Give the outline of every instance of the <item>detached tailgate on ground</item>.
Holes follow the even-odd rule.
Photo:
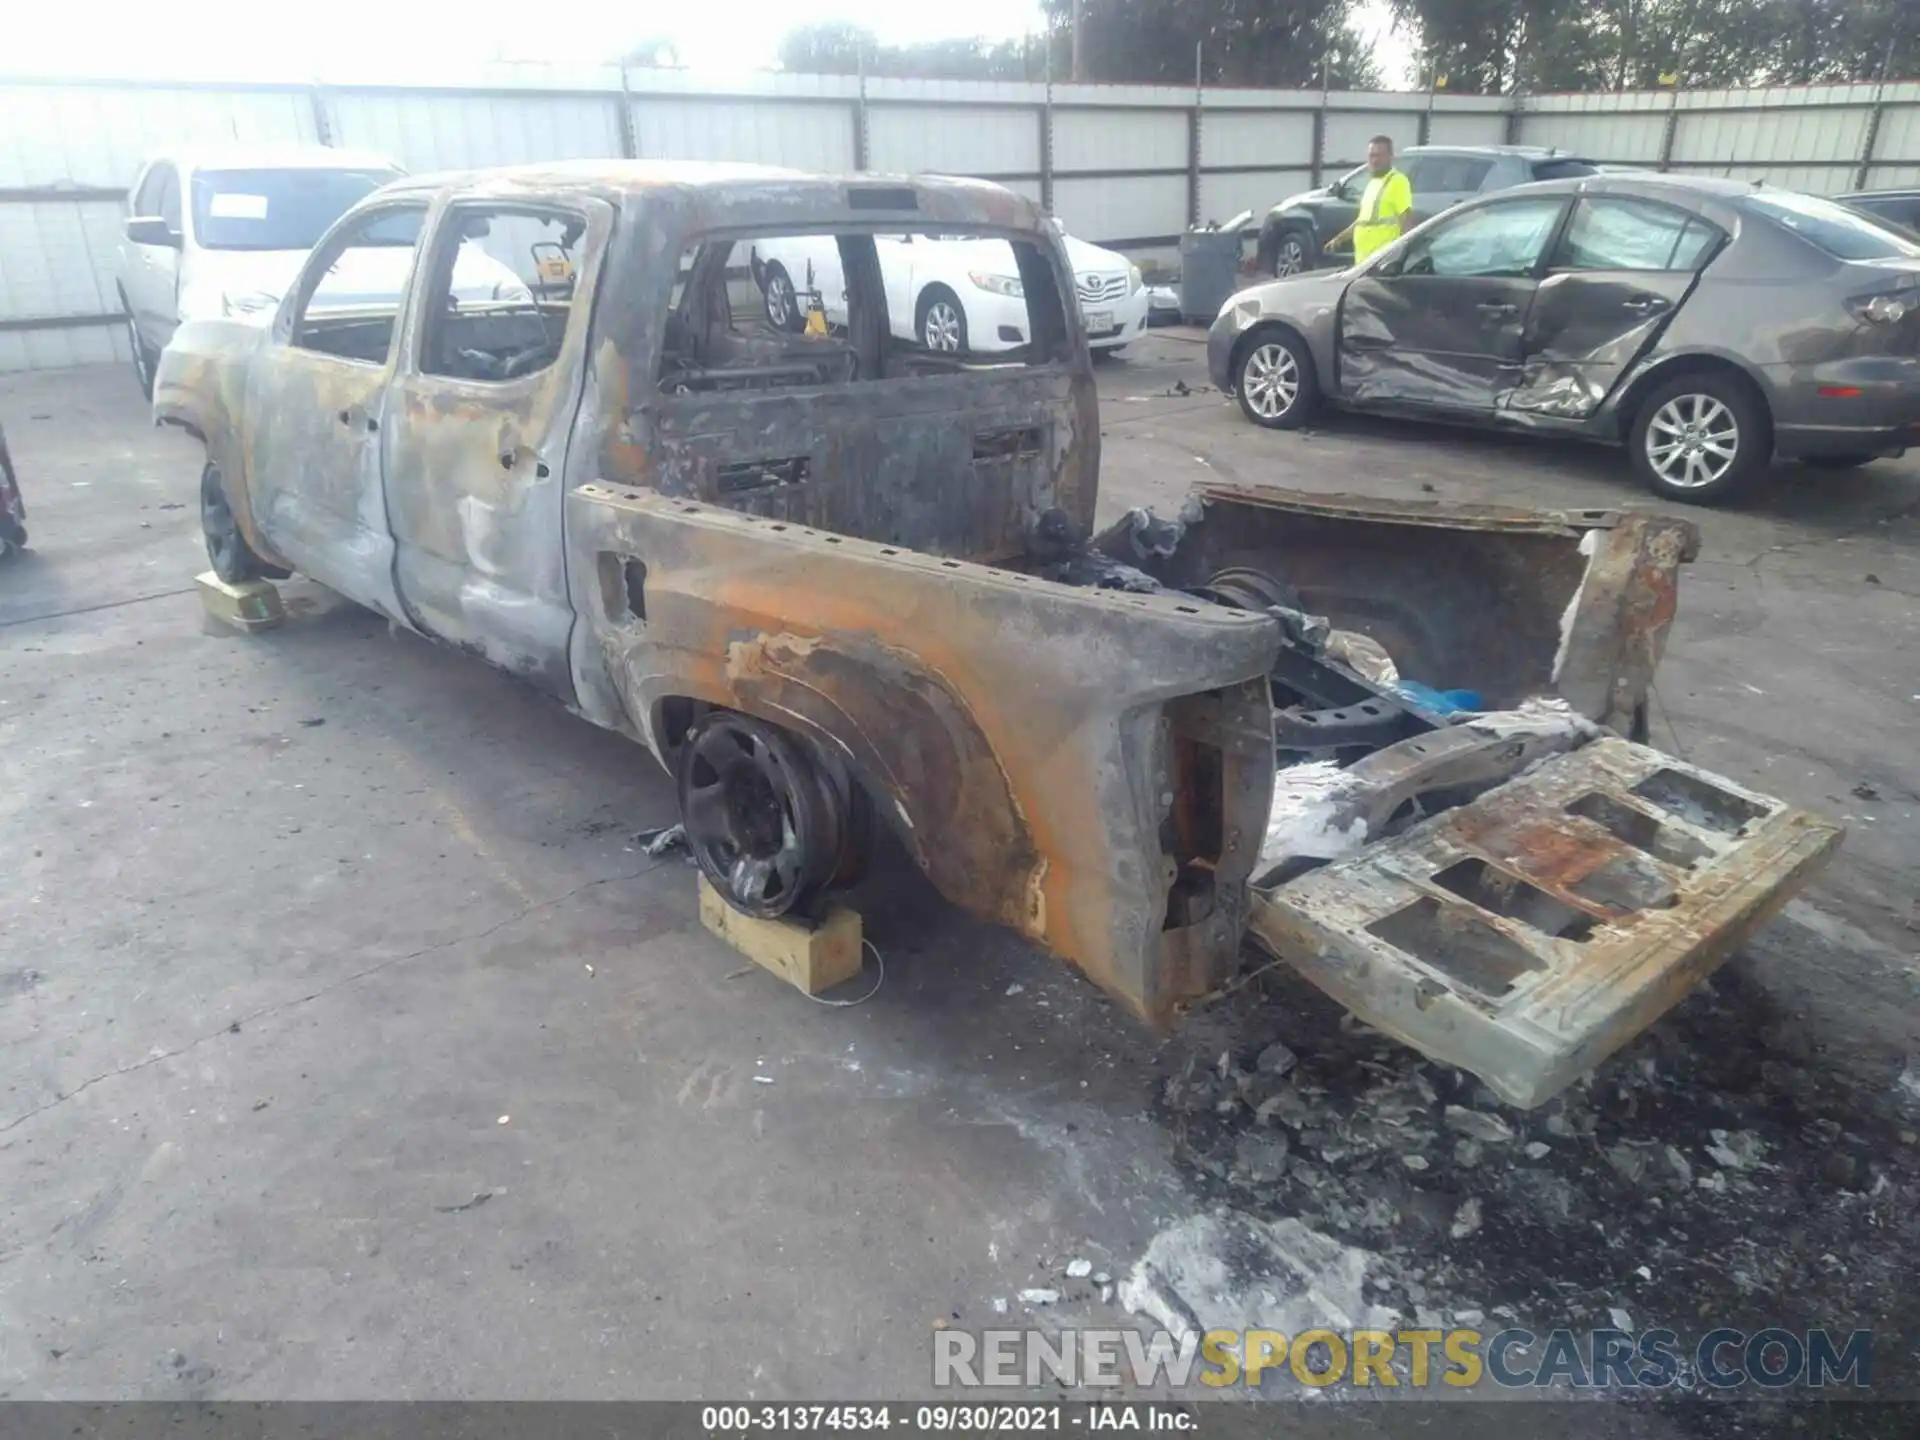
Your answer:
[[[1681,999],[1796,893],[1839,844],[1840,827],[1642,746],[1609,737],[1559,756],[1467,804],[1259,895],[1253,903],[1252,930],[1268,947],[1362,1019],[1435,1058],[1473,1072],[1513,1105],[1536,1107],[1592,1068]]]

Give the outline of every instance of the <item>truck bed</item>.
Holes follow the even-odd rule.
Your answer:
[[[575,673],[612,675],[633,731],[669,762],[688,706],[738,708],[806,736],[855,774],[944,896],[1064,957],[1146,1021],[1161,1025],[1232,977],[1249,934],[1367,1021],[1430,1054],[1473,1071],[1514,1104],[1536,1105],[1609,1054],[1684,995],[1796,891],[1838,844],[1838,828],[1621,737],[1644,733],[1645,697],[1674,612],[1678,570],[1698,545],[1690,525],[1657,517],[1347,502],[1264,491],[1202,490],[1175,521],[1133,513],[1091,543],[1068,535],[1002,565],[976,564],[653,492],[595,484],[569,496],[570,564],[583,591]],[[1329,622],[1385,651],[1403,678],[1475,692],[1461,715],[1357,670],[1329,648]]]

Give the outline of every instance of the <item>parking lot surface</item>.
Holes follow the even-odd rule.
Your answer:
[[[1741,509],[1707,513],[1658,687],[1654,742],[1849,826],[1840,859],[1707,987],[1548,1115],[1511,1113],[1512,1151],[1465,1152],[1447,1135],[1422,1173],[1398,1162],[1424,1131],[1358,1133],[1386,1096],[1471,1099],[1472,1082],[1349,1025],[1312,992],[1271,970],[1161,1038],[1114,1011],[1092,987],[1010,935],[955,913],[893,852],[856,897],[887,968],[879,993],[853,1009],[810,1004],[700,929],[690,867],[640,854],[633,833],[674,818],[672,786],[648,756],[467,657],[434,647],[296,580],[284,629],[249,638],[205,627],[196,595],[198,445],[149,427],[131,375],[116,368],[0,377],[0,399],[35,547],[0,564],[0,1383],[8,1397],[907,1397],[928,1392],[932,1327],[1022,1323],[1021,1289],[1059,1288],[1036,1324],[1119,1323],[1125,1312],[1068,1262],[1123,1279],[1155,1242],[1201,1215],[1296,1216],[1366,1253],[1379,1301],[1407,1317],[1481,1312],[1546,1323],[1772,1323],[1877,1329],[1881,1374],[1914,1376],[1920,1021],[1914,857],[1920,856],[1920,464],[1914,457],[1839,475],[1785,467]],[[1207,384],[1201,346],[1166,333],[1101,366],[1104,518],[1134,504],[1170,505],[1198,481],[1584,509],[1646,504],[1617,453],[1346,416],[1299,435],[1259,432]],[[1298,1053],[1306,1116],[1279,1179],[1248,1156],[1261,1127],[1207,1077],[1279,1037]],[[1714,1130],[1754,1136],[1737,1166],[1710,1159]],[[1464,1200],[1485,1218],[1460,1236]]]

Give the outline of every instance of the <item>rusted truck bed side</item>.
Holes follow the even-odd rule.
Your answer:
[[[1627,733],[1634,727],[1676,613],[1679,570],[1698,553],[1699,535],[1692,523],[1665,516],[1609,510],[1544,510],[1305,493],[1272,488],[1205,486],[1192,492],[1199,509],[1169,555],[1141,554],[1124,522],[1100,538],[1101,545],[1173,586],[1190,587],[1223,570],[1246,567],[1283,579],[1298,592],[1302,609],[1379,641],[1396,660],[1402,676],[1439,688],[1472,688],[1494,709],[1554,695],[1588,718]]]
[[[1279,643],[1276,621],[1178,596],[1146,596],[1070,586],[644,491],[587,485],[569,497],[570,556],[600,580],[589,621],[633,724],[664,759],[673,756],[690,700],[752,713],[804,735],[864,774],[920,864],[946,897],[977,915],[1011,926],[1068,960],[1150,1022],[1166,1022],[1175,1003],[1219,984],[1237,955],[1247,918],[1247,887],[1274,783],[1268,676]]]

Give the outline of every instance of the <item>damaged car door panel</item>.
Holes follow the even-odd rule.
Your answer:
[[[160,359],[155,414],[204,438],[217,520],[261,573],[295,567],[418,632],[473,651],[647,746],[674,774],[689,843],[708,881],[747,914],[807,916],[860,871],[875,821],[886,822],[946,897],[1069,960],[1138,1016],[1160,1025],[1231,978],[1249,935],[1388,1033],[1479,1074],[1515,1104],[1538,1103],[1650,1022],[1789,897],[1838,840],[1836,828],[1646,748],[1646,698],[1698,535],[1682,521],[1604,511],[1540,512],[1204,488],[1172,519],[1137,510],[1093,534],[1100,437],[1089,355],[1062,243],[1034,205],[994,186],[962,181],[881,182],[633,162],[400,182],[341,220],[270,327],[189,321]],[[951,326],[896,325],[876,246],[918,233],[966,235],[1015,317],[980,350]],[[835,247],[846,304],[833,320],[768,306],[756,248]],[[334,258],[355,242],[412,246],[416,270],[396,308],[324,300]],[[521,282],[489,299],[449,291],[452,257],[470,245],[514,271]]]

